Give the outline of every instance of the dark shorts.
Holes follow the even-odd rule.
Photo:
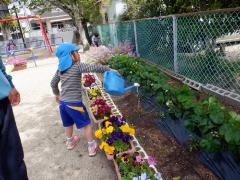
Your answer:
[[[59,105],[61,117],[63,124],[64,127],[68,127],[73,125],[75,122],[77,129],[82,128],[90,124],[91,122],[89,115],[86,109],[86,108],[82,102],[73,103],[60,101],[60,105]]]

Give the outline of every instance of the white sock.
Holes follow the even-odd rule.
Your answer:
[[[91,140],[93,141],[88,142],[88,146],[92,147],[93,146],[95,145],[95,140]]]
[[[66,138],[67,142],[71,142],[73,137],[68,137]]]

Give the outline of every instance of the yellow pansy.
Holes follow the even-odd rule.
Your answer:
[[[123,125],[119,128],[123,131],[121,132],[128,133],[131,135],[134,135],[135,133],[135,129],[129,127],[128,124],[124,124],[126,125]]]
[[[106,120],[105,125],[106,128],[110,126],[111,124],[112,126],[112,123],[108,121],[107,122]]]
[[[135,129],[131,128],[130,127],[129,134],[133,136],[134,134],[135,136]]]
[[[105,142],[102,142],[99,147],[101,149],[102,149],[107,146],[109,145]]]
[[[102,130],[97,130],[96,132],[95,130],[95,134],[96,138],[101,139],[103,135]]]
[[[106,116],[105,115],[103,119],[105,120],[108,120],[108,117]]]
[[[119,128],[123,131],[121,132],[128,132],[129,131],[129,127],[128,124],[124,124],[126,125],[123,125]]]
[[[124,163],[130,162],[129,161],[129,159],[125,157],[121,157],[121,161]]]
[[[115,150],[115,147],[107,145],[107,146],[104,147],[104,151],[109,154],[113,154]]]
[[[107,134],[108,134],[112,133],[114,129],[113,126],[110,126],[106,128],[106,130]]]
[[[104,129],[103,127],[102,132],[103,134],[107,134],[105,127]]]

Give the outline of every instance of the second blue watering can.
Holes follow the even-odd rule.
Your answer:
[[[135,84],[126,88],[125,87],[125,80],[122,78],[123,77],[116,72],[114,71],[108,71],[104,73],[104,78],[103,85],[106,92],[112,95],[119,96],[123,95],[128,91],[133,88],[139,86],[139,84],[137,83],[133,83]]]

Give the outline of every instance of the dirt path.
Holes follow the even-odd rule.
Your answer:
[[[54,100],[50,87],[50,81],[56,69],[56,60],[52,58],[41,61],[38,61],[38,68],[31,67],[25,70],[12,73],[14,83],[21,94],[22,101],[20,105],[14,108],[14,111],[18,127],[24,148],[26,165],[28,170],[29,179],[32,180],[115,180],[115,174],[110,161],[106,160],[104,154],[100,153],[94,158],[89,158],[88,156],[86,147],[87,143],[83,138],[82,131],[80,131],[81,138],[81,142],[73,151],[67,151],[64,144],[64,135],[62,125],[60,119],[57,105]],[[75,131],[76,135],[79,132]],[[31,62],[29,66],[32,66]]]

